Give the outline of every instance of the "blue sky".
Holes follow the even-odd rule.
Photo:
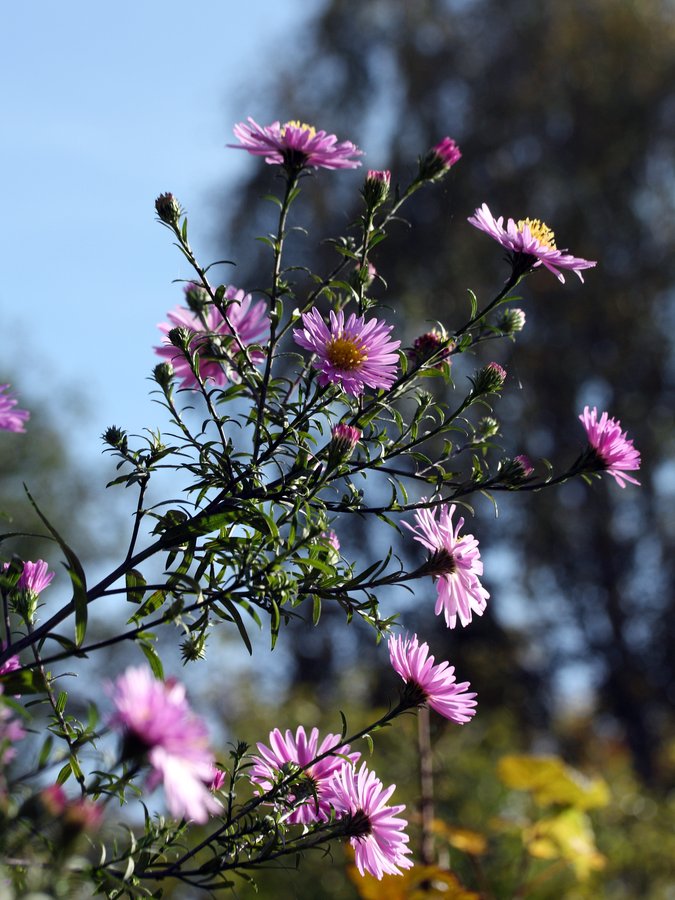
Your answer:
[[[124,1],[109,5],[78,1],[60,4],[39,0],[33,3],[6,5],[2,11],[3,55],[0,65],[4,90],[2,115],[5,138],[0,147],[2,182],[0,311],[4,341],[0,370],[28,395],[49,401],[56,414],[61,406],[78,407],[84,398],[85,418],[78,437],[78,449],[89,458],[99,456],[101,430],[113,423],[137,432],[147,425],[164,424],[161,410],[149,402],[147,378],[156,360],[150,347],[159,340],[156,325],[181,298],[180,288],[171,281],[189,274],[165,229],[155,223],[154,198],[163,191],[173,191],[190,213],[192,245],[208,259],[217,215],[211,191],[236,179],[254,160],[223,145],[232,140],[232,124],[259,111],[262,75],[269,77],[268,61],[290,53],[302,38],[302,26],[323,7],[322,0],[283,4],[269,0],[250,0],[246,4],[212,0],[189,5],[171,0]]]

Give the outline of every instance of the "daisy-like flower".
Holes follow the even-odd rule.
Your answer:
[[[195,313],[183,307],[177,307],[167,314],[170,323],[161,323],[157,326],[166,336],[175,327],[184,328],[195,334],[189,344],[191,352],[198,353],[200,375],[205,382],[208,378],[221,387],[231,381],[238,381],[239,377],[231,364],[236,353],[254,344],[262,343],[267,340],[268,324],[265,301],[252,302],[251,295],[230,284],[226,289],[223,299],[227,304],[227,322],[213,304],[208,303],[203,309],[204,321]],[[153,348],[158,355],[170,361],[177,377],[181,379],[184,388],[198,388],[198,383],[184,354],[165,337],[163,346]],[[249,354],[251,361],[257,365],[264,361],[266,355],[260,350],[250,350]],[[186,294],[194,290],[194,285],[186,285]]]
[[[639,451],[634,447],[632,440],[628,438],[626,432],[622,432],[620,422],[608,416],[604,411],[598,420],[597,407],[590,409],[587,405],[579,418],[585,428],[590,446],[596,459],[597,468],[605,471],[614,478],[622,489],[627,482],[639,485],[639,481],[626,474],[626,470],[636,470],[640,468],[641,459]]]
[[[388,806],[387,802],[395,789],[395,784],[385,789],[375,774],[363,763],[358,771],[352,765],[343,765],[333,778],[332,783],[334,809],[339,815],[347,817],[346,830],[355,853],[355,863],[361,875],[367,872],[380,880],[384,874],[401,875],[401,869],[411,868],[413,864],[409,857],[411,851],[408,845],[409,837],[404,831],[408,821],[397,816],[405,809],[404,805]]]
[[[411,705],[419,706],[425,703],[441,715],[458,724],[465,724],[475,715],[476,693],[466,691],[470,686],[469,682],[456,683],[454,666],[445,661],[434,666],[434,656],[428,654],[429,649],[426,643],[419,644],[417,634],[411,637],[391,637],[388,644],[391,663],[394,669],[408,686],[406,690]]]
[[[249,116],[248,124],[242,123],[235,125],[233,131],[240,144],[227,146],[237,149],[243,149],[256,156],[263,156],[268,164],[281,165],[296,171],[306,168],[352,169],[361,165],[360,161],[352,157],[363,155],[362,151],[349,141],[339,142],[336,136],[322,130],[318,131],[312,126],[293,120],[283,124],[277,121],[265,127],[259,125]]]
[[[18,400],[12,395],[3,393],[9,388],[8,384],[0,385],[0,430],[21,433],[25,432],[25,422],[29,419],[30,414],[27,410],[17,409]]]
[[[372,389],[388,388],[395,382],[398,363],[397,351],[401,341],[391,341],[389,336],[393,328],[376,319],[365,320],[365,318],[352,313],[345,322],[344,311],[330,312],[330,327],[316,308],[302,315],[303,328],[294,330],[294,340],[302,347],[315,355],[312,365],[320,371],[318,385],[337,384],[352,396],[360,395],[366,386]]]
[[[123,757],[149,761],[152,770],[147,780],[147,790],[152,790],[163,781],[168,808],[173,816],[189,818],[199,823],[205,823],[210,815],[222,809],[220,803],[213,797],[209,787],[214,777],[214,756],[209,748],[207,730],[203,721],[193,713],[187,702],[183,685],[174,680],[162,681],[156,679],[147,665],[129,668],[108,688],[116,711],[110,722],[111,726],[120,730],[123,736]]]
[[[517,222],[510,218],[505,229],[503,225],[503,217],[495,219],[485,202],[468,220],[470,224],[488,234],[512,254],[512,265],[524,274],[529,270],[543,265],[563,283],[565,279],[560,269],[569,269],[576,273],[583,283],[581,271],[595,266],[597,262],[575,257],[557,248],[553,231],[544,223],[537,219],[524,219]]]
[[[478,578],[484,573],[477,540],[470,533],[460,537],[459,533],[464,524],[464,518],[460,517],[456,525],[452,524],[456,505],[443,505],[435,509],[418,509],[415,513],[416,526],[403,523],[415,535],[415,539],[428,549],[431,554],[423,570],[437,578],[437,600],[435,610],[436,616],[443,612],[448,628],[455,628],[458,617],[462,627],[472,622],[472,614],[483,615],[489,595]]]
[[[349,745],[341,745],[341,736],[330,733],[319,744],[319,731],[315,726],[307,737],[304,726],[298,726],[295,735],[288,729],[284,734],[277,728],[269,734],[269,747],[262,743],[256,744],[260,755],[252,758],[254,764],[249,776],[250,780],[260,786],[263,792],[271,790],[276,783],[300,768],[310,765],[291,785],[283,798],[293,809],[286,819],[290,823],[308,823],[328,820],[333,804],[332,776],[345,765],[351,769],[360,757],[360,752],[351,750]],[[313,759],[336,747],[336,752],[312,764]]]

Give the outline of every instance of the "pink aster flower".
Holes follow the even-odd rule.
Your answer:
[[[12,713],[9,707],[5,706],[1,698],[4,689],[0,684],[0,766],[3,766],[10,762],[16,755],[17,749],[15,743],[27,735],[19,721],[12,717]]]
[[[295,341],[303,348],[315,354],[313,364],[319,371],[318,385],[337,384],[353,397],[362,394],[366,386],[373,389],[388,388],[395,382],[398,359],[396,351],[400,345],[400,341],[390,341],[389,336],[393,328],[376,319],[367,320],[352,313],[346,321],[343,311],[330,312],[330,328],[316,308],[302,315],[303,328],[294,330]]]
[[[632,439],[628,439],[626,432],[622,432],[620,422],[608,416],[608,412],[603,412],[598,421],[597,414],[597,408],[590,409],[587,405],[579,417],[586,431],[589,443],[596,458],[598,468],[607,471],[616,481],[624,489],[626,481],[638,485],[639,481],[626,474],[626,470],[636,470],[640,468],[641,459],[639,451],[634,447]]]
[[[458,724],[467,723],[476,713],[476,693],[466,691],[470,686],[469,682],[456,683],[454,666],[445,661],[434,666],[434,657],[428,654],[429,649],[426,643],[419,644],[417,634],[411,637],[391,637],[388,643],[391,663],[393,667],[407,685],[412,706],[418,706],[426,703],[439,714]]]
[[[333,803],[337,813],[347,817],[347,832],[350,836],[350,842],[355,852],[355,863],[361,875],[367,872],[380,880],[384,874],[401,875],[401,869],[411,868],[413,864],[409,857],[411,850],[407,845],[409,838],[404,829],[408,822],[397,816],[405,809],[404,805],[388,806],[387,802],[395,789],[395,784],[385,789],[375,774],[363,763],[358,771],[352,765],[343,765],[332,779]]]
[[[12,394],[3,394],[9,388],[8,384],[0,385],[0,430],[21,433],[25,432],[25,422],[29,419],[30,415],[28,411],[14,408],[19,404],[17,400]]]
[[[431,555],[423,570],[437,578],[437,600],[435,610],[436,616],[443,612],[447,626],[454,629],[458,617],[462,627],[472,622],[472,614],[483,615],[489,595],[478,578],[484,573],[477,540],[470,534],[459,536],[465,520],[461,517],[453,526],[453,516],[457,506],[444,504],[435,509],[418,509],[415,513],[416,527],[403,523],[415,535],[415,539],[428,549]]]
[[[40,594],[53,580],[55,573],[48,571],[48,565],[44,560],[39,560],[34,563],[30,561],[24,561],[22,573],[17,583],[17,589],[21,590],[25,590],[36,596]]]
[[[147,780],[147,789],[152,790],[163,780],[168,808],[173,816],[189,818],[199,823],[206,822],[209,815],[219,811],[221,806],[211,793],[208,786],[214,778],[214,757],[208,746],[207,730],[203,721],[193,713],[187,702],[184,687],[174,680],[161,681],[156,679],[148,666],[130,667],[108,687],[116,711],[109,723],[123,733],[125,757],[146,758],[153,770]]]
[[[0,665],[0,675],[7,674],[20,668],[20,661],[18,655],[13,655]],[[7,645],[5,641],[1,641],[0,647],[3,652],[7,649]]]
[[[330,733],[319,743],[319,730],[313,727],[308,738],[303,727],[299,725],[294,736],[290,730],[286,730],[285,735],[277,728],[269,734],[269,747],[262,743],[256,744],[260,755],[252,758],[254,764],[249,776],[251,781],[260,785],[264,792],[271,790],[279,781],[299,768],[310,765],[290,787],[289,792],[284,794],[284,800],[294,809],[287,818],[288,823],[308,823],[328,820],[333,803],[332,776],[345,764],[350,768],[359,760],[360,752],[350,750],[349,744],[340,746],[341,736]],[[316,758],[336,747],[336,753],[312,763]]]
[[[544,223],[537,219],[526,219],[515,222],[510,218],[505,229],[503,225],[503,217],[494,218],[487,205],[483,204],[468,220],[470,224],[488,234],[513,255],[513,265],[524,266],[523,272],[543,265],[564,283],[564,277],[559,269],[569,269],[576,273],[583,283],[582,270],[593,267],[597,262],[575,257],[556,248],[554,232]]]
[[[240,141],[240,145],[227,145],[236,149],[243,149],[256,156],[263,156],[268,164],[281,165],[297,170],[305,168],[350,169],[358,167],[362,163],[352,157],[362,155],[362,151],[349,141],[339,143],[336,136],[295,120],[282,124],[277,121],[266,127],[260,126],[249,116],[249,124],[241,123],[235,125],[233,130],[236,138]]]
[[[268,325],[265,301],[252,302],[251,295],[231,285],[226,288],[223,300],[227,303],[227,322],[213,304],[207,303],[204,308],[204,321],[190,310],[179,306],[167,314],[170,323],[159,323],[158,328],[166,335],[175,327],[181,327],[193,332],[195,336],[190,342],[190,350],[198,354],[200,375],[204,381],[210,379],[217,385],[223,386],[230,381],[239,381],[239,376],[231,364],[236,353],[253,344],[263,343],[267,339]],[[153,348],[157,354],[171,362],[177,375],[185,388],[196,388],[198,383],[184,354],[165,337],[163,346]],[[251,350],[249,354],[251,361],[258,366],[265,358],[265,354],[259,350]],[[222,341],[222,336],[234,336],[234,340]],[[187,285],[186,292],[193,290],[195,286]]]

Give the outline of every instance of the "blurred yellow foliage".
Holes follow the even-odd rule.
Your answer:
[[[523,841],[529,853],[536,858],[545,859],[562,859],[572,866],[578,879],[583,881],[587,879],[593,871],[605,868],[606,858],[596,849],[594,831],[586,814],[576,809],[567,809],[555,815],[541,820],[530,827],[523,830]]]
[[[498,776],[507,787],[531,792],[534,801],[541,806],[558,804],[582,810],[607,806],[610,800],[610,793],[606,782],[600,777],[590,779],[565,764],[560,758],[553,756],[508,755],[501,758],[498,764]]]
[[[354,865],[350,865],[348,871],[349,876],[362,900],[480,900],[480,895],[463,887],[453,873],[439,866],[426,866],[418,865],[399,876],[385,875],[380,881],[369,875],[362,877]]]

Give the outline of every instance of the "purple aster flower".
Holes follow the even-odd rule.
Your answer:
[[[503,216],[495,220],[485,202],[468,221],[477,228],[487,233],[513,255],[513,265],[524,266],[523,272],[543,265],[564,283],[564,277],[559,269],[570,269],[576,273],[583,283],[582,270],[594,267],[596,262],[575,257],[556,248],[554,232],[539,219],[508,220],[507,227],[503,228]]]
[[[458,724],[465,724],[475,715],[476,693],[466,691],[470,686],[469,682],[456,683],[454,666],[445,661],[434,666],[434,657],[428,654],[429,649],[426,643],[419,644],[417,635],[405,638],[392,636],[388,642],[391,664],[408,686],[408,694],[412,705],[419,706],[425,703],[441,715]]]
[[[459,536],[465,520],[461,517],[455,527],[452,522],[456,506],[442,505],[436,509],[418,509],[415,513],[416,527],[403,523],[415,535],[415,539],[428,549],[432,554],[422,570],[437,578],[437,600],[435,610],[436,616],[443,612],[448,628],[455,628],[458,617],[462,627],[472,622],[472,614],[483,615],[489,595],[478,578],[484,573],[477,540],[470,534]]]
[[[294,330],[295,341],[303,348],[315,354],[313,365],[320,370],[318,385],[337,384],[354,397],[363,393],[365,386],[374,389],[390,387],[395,382],[398,363],[397,351],[401,341],[390,341],[389,336],[393,328],[376,319],[367,320],[352,313],[345,323],[344,311],[330,312],[330,328],[316,308],[302,315],[303,329]]]
[[[25,432],[25,422],[29,419],[30,415],[28,411],[16,408],[18,401],[13,395],[9,394],[4,395],[3,392],[9,388],[8,384],[0,385],[0,430],[10,431],[17,433],[21,433]]]
[[[289,788],[289,792],[284,794],[284,799],[293,809],[287,818],[288,823],[306,823],[328,820],[333,803],[332,777],[345,764],[350,768],[359,760],[360,752],[350,750],[349,744],[340,746],[342,740],[339,735],[330,733],[319,743],[319,730],[313,727],[308,738],[303,727],[299,725],[294,736],[290,730],[286,730],[285,735],[277,728],[269,734],[269,747],[262,743],[256,744],[260,755],[252,757],[253,767],[249,776],[251,781],[260,785],[264,792],[271,790],[275,784],[299,768],[310,765]],[[337,752],[313,763],[316,757],[325,753],[335,747]]]
[[[126,758],[146,758],[153,770],[147,780],[147,789],[152,790],[163,780],[168,808],[173,816],[189,818],[199,823],[206,822],[209,815],[219,811],[221,806],[211,793],[208,786],[214,778],[214,757],[209,748],[207,730],[203,721],[192,712],[186,700],[184,686],[174,680],[162,681],[156,679],[148,666],[130,667],[108,688],[116,711],[110,722],[111,726],[120,730],[124,739],[123,753]]]
[[[402,805],[387,806],[387,802],[395,789],[395,784],[385,789],[375,774],[363,763],[358,771],[352,765],[343,765],[332,779],[333,803],[336,813],[346,818],[346,829],[355,852],[355,863],[361,875],[367,872],[380,880],[384,874],[401,875],[401,869],[411,868],[413,864],[409,857],[411,850],[407,845],[409,838],[404,829],[407,825],[406,820],[397,817],[406,807]]]
[[[349,141],[339,143],[336,136],[295,120],[282,124],[277,121],[266,127],[260,126],[249,116],[249,124],[241,123],[235,125],[233,130],[236,138],[240,141],[240,145],[227,145],[236,149],[243,149],[256,156],[263,156],[268,164],[282,165],[295,170],[306,168],[353,169],[362,164],[352,157],[362,155],[362,151]]]
[[[626,481],[638,485],[639,481],[626,474],[626,470],[636,470],[640,468],[641,459],[639,451],[634,447],[632,440],[627,438],[627,433],[621,431],[620,421],[608,417],[608,412],[603,412],[598,421],[597,414],[597,408],[590,409],[587,405],[579,417],[586,431],[589,443],[596,457],[598,468],[607,471],[616,481],[624,489]]]
[[[171,323],[161,323],[157,326],[166,336],[175,327],[181,327],[195,333],[190,342],[190,350],[198,354],[200,375],[204,381],[210,379],[217,385],[223,386],[230,381],[238,381],[239,377],[232,365],[235,354],[253,344],[263,343],[267,339],[268,325],[265,301],[252,304],[251,295],[231,285],[226,288],[223,300],[227,302],[227,322],[213,304],[208,303],[203,310],[204,323],[199,315],[183,307],[177,307],[166,315]],[[165,336],[164,345],[154,348],[156,353],[170,361],[177,376],[185,388],[198,388],[198,383],[184,354]],[[265,354],[259,350],[251,350],[249,354],[251,361],[256,365],[265,360]],[[187,285],[186,293],[194,292],[194,285]],[[222,336],[230,338],[226,341],[221,340]]]

